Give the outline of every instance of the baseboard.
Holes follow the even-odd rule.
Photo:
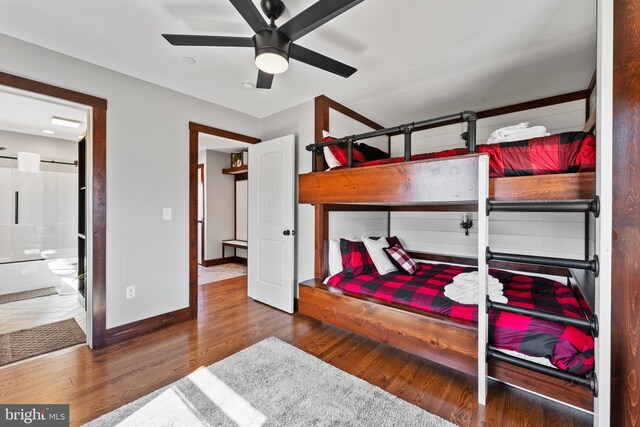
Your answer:
[[[209,267],[234,262],[234,257],[222,257],[224,258],[220,258],[208,260],[204,260],[202,265],[205,267]]]
[[[136,337],[158,329],[185,321],[191,318],[190,308],[187,307],[182,309],[159,315],[146,319],[141,320],[112,328],[106,330],[106,344],[109,345]]]
[[[230,263],[234,263],[247,264],[247,259],[241,257],[233,256],[231,257],[227,257],[215,259],[208,260],[204,260],[203,264],[201,264],[205,267],[209,267],[224,264]]]
[[[247,265],[247,258],[244,258],[236,256],[237,257],[233,257],[234,259],[233,263],[234,262],[235,263]]]

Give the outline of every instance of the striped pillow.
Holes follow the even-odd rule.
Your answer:
[[[384,249],[391,261],[401,269],[407,272],[408,274],[413,275],[419,270],[419,266],[399,244],[397,244],[389,248]]]

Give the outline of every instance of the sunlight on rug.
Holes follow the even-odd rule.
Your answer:
[[[267,425],[290,426],[323,425],[376,426],[452,426],[452,424],[352,375],[338,369],[292,346],[272,337],[231,356],[206,368],[199,369],[187,377],[92,421],[88,426],[157,426],[178,425],[201,426],[212,425],[249,427]]]

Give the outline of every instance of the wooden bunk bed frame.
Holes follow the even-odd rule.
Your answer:
[[[433,198],[432,189],[423,185],[413,185],[424,181],[428,169],[434,170],[430,163],[446,163],[444,158],[299,174],[299,203],[315,205],[315,254],[314,279],[300,283],[298,308],[301,314],[335,325],[394,347],[469,374],[478,376],[478,331],[475,324],[353,294],[330,287],[322,283],[328,275],[329,211],[464,211],[477,209],[478,203],[468,202],[436,204],[424,204]],[[595,199],[595,172],[502,178],[489,179],[489,197],[492,201],[559,200]],[[489,376],[505,383],[528,390],[588,411],[592,411],[594,399],[592,389],[557,378],[535,373],[530,370],[492,358],[488,362]],[[567,277],[588,318],[592,318],[592,305],[583,298],[584,286],[593,286],[570,269],[492,260],[490,267]],[[380,125],[325,97],[318,97],[316,101],[316,139],[321,142],[322,130],[329,130],[329,108],[334,109],[374,129],[383,129]],[[496,115],[586,98],[590,91],[583,91],[579,95],[573,94],[520,104],[514,108],[496,109]],[[477,259],[415,252],[411,255],[418,259],[467,265],[477,265]],[[316,168],[324,170],[324,158],[319,153],[315,158]],[[490,117],[484,111],[477,117]],[[456,159],[479,156],[471,154]]]

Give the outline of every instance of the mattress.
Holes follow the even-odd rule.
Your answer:
[[[527,140],[502,143],[480,145],[476,146],[476,153],[488,153],[490,160],[490,178],[521,176],[541,175],[595,171],[596,155],[595,137],[592,133],[578,132],[566,132],[539,138],[534,138]],[[458,148],[432,153],[415,154],[411,156],[411,160],[423,160],[437,158],[443,158],[468,154],[468,150],[464,148]],[[362,167],[394,163],[405,162],[403,157],[376,160],[354,164],[353,167]],[[331,170],[342,169],[346,167],[338,167]]]
[[[410,307],[421,311],[435,313],[455,319],[477,322],[477,305],[466,305],[458,303],[444,296],[444,287],[453,281],[454,277],[461,273],[474,271],[474,268],[456,265],[420,263],[420,270],[413,276],[398,271],[383,275],[373,273],[350,277],[343,273],[336,274],[327,280],[328,285],[354,295],[365,296]],[[489,316],[489,343],[496,348],[513,351],[534,357],[544,357],[559,369],[581,375],[586,375],[594,369],[594,340],[589,330],[521,315],[495,311],[490,311]],[[518,306],[572,317],[585,318],[579,303],[570,288],[560,283],[546,278],[490,269],[489,273],[504,285],[503,291],[510,305]]]

